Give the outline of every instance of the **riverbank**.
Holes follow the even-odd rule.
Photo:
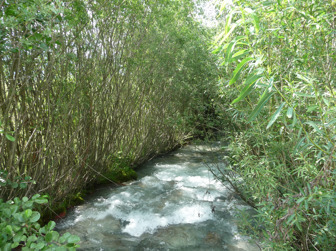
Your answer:
[[[112,187],[114,188],[125,185],[124,183],[134,180],[137,180],[138,176],[137,171],[147,162],[155,158],[161,157],[174,151],[182,147],[192,143],[195,138],[189,135],[182,138],[184,139],[176,143],[173,147],[167,150],[150,155],[147,159],[134,163],[128,163],[128,159],[118,159],[118,164],[112,169],[98,176],[97,180],[94,181],[88,184],[82,189],[75,192],[76,193],[69,194],[64,198],[62,200],[58,201],[49,200],[49,204],[43,208],[41,208],[41,223],[44,224],[48,223],[51,220],[56,221],[66,217],[68,210],[70,210],[74,207],[85,203],[85,198],[91,195],[96,191],[102,188],[106,187],[110,188]]]

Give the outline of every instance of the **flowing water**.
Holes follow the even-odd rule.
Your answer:
[[[190,145],[164,156],[150,161],[140,168],[138,180],[119,187],[108,187],[99,191],[88,199],[84,204],[73,209],[66,218],[61,220],[57,225],[57,229],[62,233],[67,232],[77,235],[81,238],[81,250],[233,250],[241,251],[260,250],[253,244],[249,243],[248,238],[241,235],[238,231],[236,223],[237,209],[250,209],[226,187],[214,179],[208,168],[208,164],[220,164],[222,155],[217,153],[221,146],[218,142],[206,145]]]

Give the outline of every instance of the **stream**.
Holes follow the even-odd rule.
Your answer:
[[[61,233],[69,232],[79,236],[81,240],[79,250],[211,250],[249,251],[260,250],[253,242],[249,242],[249,238],[240,234],[236,224],[239,210],[252,210],[225,186],[214,179],[209,169],[209,165],[222,165],[222,155],[218,153],[221,147],[221,142],[188,145],[178,150],[152,160],[143,165],[138,171],[139,179],[119,187],[106,187],[97,191],[86,199],[85,203],[72,209],[65,218],[57,222],[57,230]]]

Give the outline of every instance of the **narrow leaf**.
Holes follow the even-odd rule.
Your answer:
[[[317,110],[318,106],[319,105],[312,105],[314,106],[310,106],[307,108],[307,112],[311,112]]]
[[[294,223],[293,220],[295,216],[295,214],[293,214],[288,218],[287,223],[288,224],[292,225]]]
[[[227,47],[225,58],[225,62],[229,64],[230,63],[231,63],[233,58],[232,55],[237,44],[242,44],[239,41],[247,38],[244,36],[239,36],[235,38],[235,40],[230,43]],[[245,49],[244,51],[246,51]]]
[[[293,93],[297,96],[305,97],[310,98],[315,98],[315,96],[310,94],[302,93],[298,92]]]
[[[224,43],[226,40],[233,32],[237,26],[237,24],[233,24],[231,27],[231,29],[227,32],[226,33],[222,40],[219,42],[220,45]]]
[[[324,103],[329,107],[330,105],[329,99],[328,101],[326,98],[322,98]]]
[[[257,80],[261,78],[263,76],[259,75],[253,75],[246,80],[244,89],[240,92],[239,96],[231,103],[234,104],[240,101],[246,97],[249,94]]]
[[[225,29],[225,33],[227,34],[229,32],[229,28],[231,24],[234,13],[233,11],[231,12],[230,13],[230,14],[226,20]]]
[[[245,53],[246,52],[248,51],[245,49],[241,49],[243,50],[240,50],[234,54],[233,54],[232,58],[235,58]]]
[[[334,119],[330,121],[327,125],[328,126],[332,125],[332,124],[336,123],[336,119]]]
[[[293,120],[292,127],[294,127],[295,126],[297,122],[297,118],[294,112],[293,115]]]
[[[268,92],[268,90],[266,89],[260,99],[257,105],[250,115],[248,119],[248,122],[250,122],[254,120],[259,113],[263,107],[271,97],[274,93],[275,92]]]
[[[230,63],[231,59],[230,61],[232,54],[232,49],[234,49],[235,42],[231,42],[228,46],[226,51],[225,60],[226,63]]]
[[[307,199],[304,197],[302,197],[295,202],[298,204],[300,204],[303,200]]]
[[[313,127],[315,131],[323,135],[323,133],[318,127],[315,122],[311,121],[306,122],[304,123],[307,124]]]
[[[222,48],[223,47],[218,47],[211,52],[213,54],[218,54],[219,52]]]
[[[310,78],[302,75],[301,74],[297,74],[297,77],[302,80],[310,84],[314,83],[313,82],[313,79]]]
[[[294,148],[293,155],[295,155],[301,146],[301,145],[304,141],[306,139],[305,135],[303,138],[301,138]]]
[[[268,124],[266,129],[269,129],[273,124],[279,116],[283,107],[285,104],[285,102],[283,102],[279,107],[276,112],[275,112],[271,118],[270,122]]]
[[[260,28],[260,24],[259,26],[260,21],[258,15],[256,14],[254,14],[253,17],[255,27],[256,33],[258,33]]]
[[[289,107],[287,111],[287,114],[286,114],[288,118],[292,118],[293,114],[293,108],[291,107]]]
[[[251,58],[253,57],[249,57],[247,58],[246,58],[240,62],[236,68],[233,73],[233,76],[229,83],[229,85],[231,85],[236,82],[236,81],[239,76],[243,66],[248,62],[255,59]]]

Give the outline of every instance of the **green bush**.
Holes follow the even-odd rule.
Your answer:
[[[74,250],[80,246],[76,244],[81,240],[77,236],[66,233],[60,237],[59,233],[53,230],[56,224],[54,221],[50,221],[47,225],[43,226],[39,224],[41,215],[36,209],[39,205],[46,204],[48,200],[46,195],[43,196],[36,194],[30,198],[26,197],[20,198],[16,197],[12,200],[4,201],[0,198],[0,250],[6,251],[15,248],[21,248],[21,250],[56,250],[60,251],[67,250]],[[9,180],[7,172],[0,170],[0,186],[3,190],[8,186],[15,189],[26,188],[28,182],[32,182],[30,177],[26,177],[22,180],[18,178],[14,182]]]
[[[125,182],[131,180],[136,180],[137,178],[137,173],[129,166],[132,162],[131,158],[122,155],[121,151],[117,153],[117,154],[109,156],[108,160],[110,164],[109,168],[105,174],[104,176],[113,181],[117,183]],[[107,180],[103,177],[99,178],[101,182],[106,182]]]
[[[223,22],[216,40],[217,47],[214,51],[218,56],[223,72],[219,87],[219,92],[226,116],[232,118],[231,142],[228,148],[227,167],[217,178],[229,182],[244,199],[257,210],[257,217],[262,227],[256,230],[256,235],[263,238],[265,248],[269,247],[278,250],[332,250],[336,249],[336,208],[335,185],[336,136],[335,75],[335,34],[333,30],[335,26],[335,4],[329,1],[255,1],[237,0],[222,6]],[[248,223],[247,227],[253,226]]]

